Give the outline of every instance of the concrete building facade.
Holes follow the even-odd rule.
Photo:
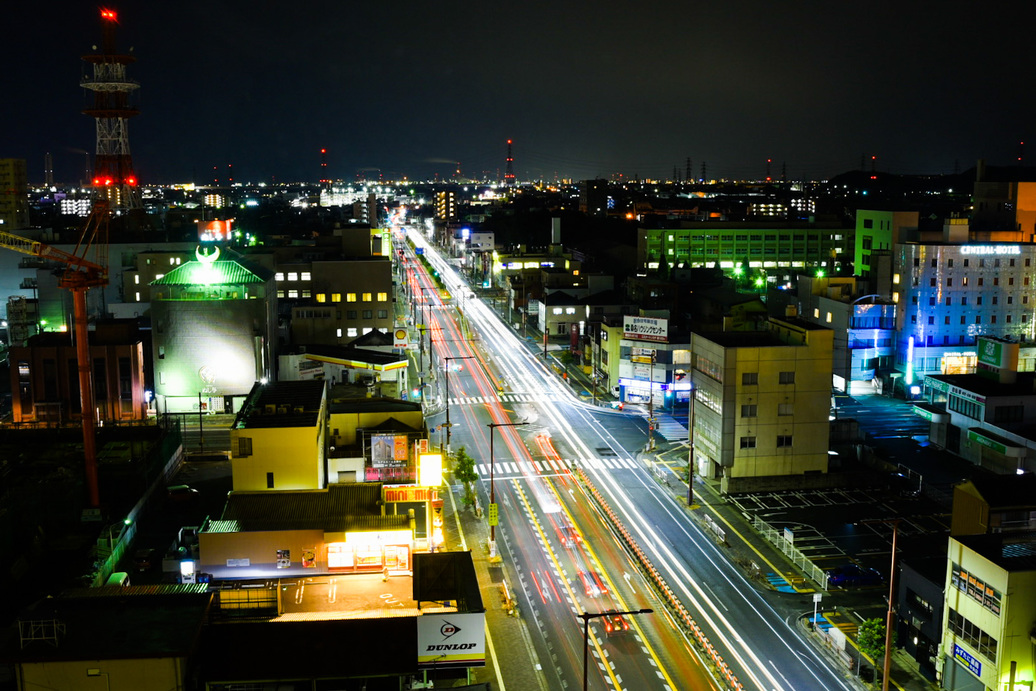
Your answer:
[[[800,320],[770,318],[770,331],[692,334],[693,420],[692,426],[695,473],[720,480],[722,491],[733,493],[786,486],[798,476],[827,473],[831,383],[832,331]]]

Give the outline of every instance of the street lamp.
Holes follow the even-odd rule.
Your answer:
[[[583,691],[587,690],[588,636],[588,625],[590,619],[601,618],[606,616],[650,614],[653,610],[648,608],[630,611],[614,611],[591,613],[584,612],[578,615],[583,620],[584,626],[584,644],[583,667]]]
[[[527,425],[527,422],[519,422],[515,423],[488,423],[487,425],[490,429],[490,468],[491,472],[490,483],[490,508],[489,512],[490,532],[490,559],[494,559],[496,555],[495,528],[497,521],[497,514],[495,508],[495,490],[494,477],[495,471],[494,467],[495,463],[494,446],[494,432],[497,427],[514,427]]]
[[[449,381],[450,361],[455,360],[474,359],[474,356],[458,356],[452,357],[448,356],[443,358],[445,365],[445,390],[446,412],[446,419],[445,423],[446,431],[445,453],[450,450],[451,428],[449,402]],[[444,452],[441,441],[440,453]]]

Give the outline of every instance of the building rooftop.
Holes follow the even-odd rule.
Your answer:
[[[353,399],[334,400],[329,407],[332,414],[366,413],[373,412],[383,413],[400,412],[420,412],[422,408],[421,402],[411,401],[406,401],[390,398],[359,398]]]
[[[383,483],[330,484],[326,490],[290,490],[274,492],[230,492],[221,519],[208,522],[204,532],[239,532],[318,529],[326,532],[349,531],[409,530],[408,515],[381,515]]]
[[[34,638],[21,647],[18,623],[13,626],[0,648],[0,659],[36,662],[76,660],[185,657],[194,652],[212,597],[205,584],[196,585],[107,587],[66,591],[57,597],[40,600],[19,615],[18,622],[32,622],[38,633],[44,633],[49,622],[60,623],[60,628],[51,628],[55,639]]]
[[[273,382],[265,384],[256,382],[233,423],[233,429],[284,427],[312,427],[318,423],[321,403],[324,398],[325,384],[321,379],[313,381],[295,381]]]
[[[962,544],[998,566],[1010,572],[1036,571],[1036,533],[1029,532],[1025,533],[995,533],[954,537]]]
[[[1036,394],[1036,373],[1030,372],[1022,372],[1017,374],[1017,380],[1013,383],[1001,383],[987,376],[980,374],[959,374],[927,375],[927,378],[948,383],[948,384],[985,397],[1000,396],[1015,396]]]
[[[977,475],[969,480],[975,489],[993,510],[1005,510],[1015,508],[1029,510],[1036,509],[1036,475],[1027,474],[1023,475]]]
[[[162,277],[151,282],[151,285],[163,285],[186,286],[260,284],[272,279],[272,273],[261,267],[247,267],[236,260],[218,260],[213,262],[191,261],[177,267]]]
[[[783,341],[776,335],[767,331],[728,331],[726,332],[710,332],[695,334],[726,348],[766,347],[783,346],[791,346]]]

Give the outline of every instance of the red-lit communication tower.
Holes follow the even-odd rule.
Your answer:
[[[143,209],[130,154],[128,131],[128,120],[140,112],[130,104],[130,96],[139,87],[139,83],[126,77],[126,67],[136,58],[128,54],[117,54],[115,47],[115,33],[118,22],[116,11],[102,8],[100,14],[102,29],[102,43],[100,52],[84,56],[83,60],[92,65],[92,74],[81,77],[81,87],[93,92],[93,104],[81,112],[96,119],[96,152],[92,182],[99,195],[106,199],[112,212],[117,213]]]
[[[515,175],[513,169],[512,140],[508,138],[507,143],[507,151],[506,168],[504,178],[504,184],[508,186],[512,186],[516,184]]]
[[[326,148],[321,148],[320,152],[321,156],[321,170],[320,183],[323,189],[329,190],[331,187],[331,182],[327,170],[327,152]]]

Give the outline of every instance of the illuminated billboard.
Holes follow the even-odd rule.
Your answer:
[[[235,219],[220,220],[202,221],[198,223],[199,240],[203,242],[217,242],[229,240],[231,233],[231,225]]]
[[[372,467],[379,468],[405,466],[409,458],[408,449],[408,439],[406,435],[376,434],[370,436],[370,452]]]

